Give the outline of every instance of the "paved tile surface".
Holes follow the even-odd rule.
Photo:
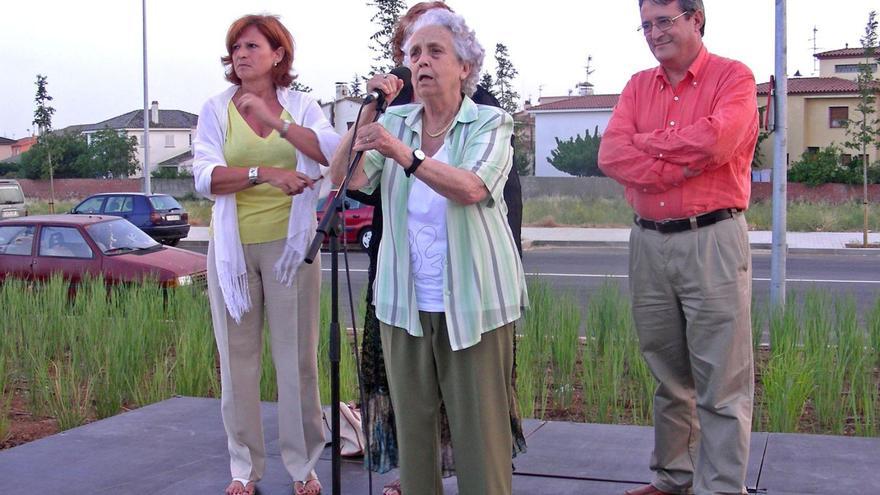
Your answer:
[[[186,494],[221,493],[229,478],[225,436],[219,414],[219,401],[213,399],[175,398],[8,450],[0,452],[0,478],[14,483],[17,491],[32,494],[86,493],[113,494]],[[616,495],[651,478],[646,466],[652,443],[652,429],[643,427],[582,424],[527,420],[525,426],[530,452],[515,458],[514,494]],[[754,434],[748,484],[770,495],[801,495],[824,494],[877,495],[880,484],[880,439],[853,438],[809,435]],[[262,495],[290,495],[292,483],[284,469],[274,441],[277,432],[275,404],[264,403],[261,411],[269,454],[264,478],[258,483]],[[343,494],[368,493],[368,477],[360,459],[343,461]],[[316,467],[328,495],[330,491],[331,464],[328,448]],[[397,475],[393,472],[373,476],[373,494],[381,493],[382,485]],[[447,494],[456,494],[455,478],[443,480]]]

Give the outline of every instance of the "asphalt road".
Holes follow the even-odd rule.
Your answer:
[[[541,278],[558,290],[570,292],[586,306],[591,293],[608,280],[619,283],[623,291],[628,291],[628,250],[623,248],[561,247],[541,247],[524,252],[524,266],[528,276]],[[822,254],[818,255],[789,254],[787,258],[787,288],[789,300],[813,288],[829,292],[836,296],[852,295],[855,299],[859,313],[863,314],[877,303],[880,292],[880,256]],[[753,251],[753,293],[758,304],[766,304],[769,300],[770,272],[770,251]],[[358,251],[349,252],[350,272],[355,299],[360,294],[366,284],[368,259],[365,253]],[[330,255],[322,252],[323,284],[330,286]],[[340,255],[340,267],[344,268],[344,261]]]

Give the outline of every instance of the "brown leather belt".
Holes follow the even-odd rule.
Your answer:
[[[658,221],[654,221],[641,218],[636,215],[633,220],[639,226],[665,234],[676,233],[692,230],[711,225],[727,219],[733,218],[734,214],[742,211],[738,209],[721,209],[704,214],[681,219],[675,219]]]

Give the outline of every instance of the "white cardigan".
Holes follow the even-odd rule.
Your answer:
[[[240,322],[241,316],[251,308],[243,250],[239,235],[235,194],[213,194],[211,190],[212,173],[215,167],[226,166],[224,150],[228,125],[228,105],[239,86],[233,86],[209,99],[202,107],[193,144],[194,156],[193,169],[196,191],[203,196],[215,201],[212,214],[213,238],[217,274],[227,310],[236,322]],[[316,225],[315,207],[320,193],[317,189],[308,189],[293,198],[286,245],[282,256],[274,266],[275,278],[289,287],[311,241]],[[313,98],[304,93],[283,88],[277,88],[277,97],[280,104],[292,116],[294,123],[312,130],[316,134],[321,152],[329,162],[341,140]],[[297,149],[297,170],[311,177],[327,174],[327,169]],[[322,180],[320,186],[330,187],[328,180]]]

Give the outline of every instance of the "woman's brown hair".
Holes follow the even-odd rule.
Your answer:
[[[246,15],[234,21],[227,32],[226,41],[227,54],[220,59],[226,70],[226,79],[233,84],[240,85],[242,80],[236,74],[232,65],[232,48],[244,30],[251,26],[255,26],[267,39],[272,49],[276,50],[279,46],[283,48],[284,53],[282,58],[272,70],[272,81],[278,87],[288,87],[296,77],[291,73],[295,44],[292,36],[276,15]]]

